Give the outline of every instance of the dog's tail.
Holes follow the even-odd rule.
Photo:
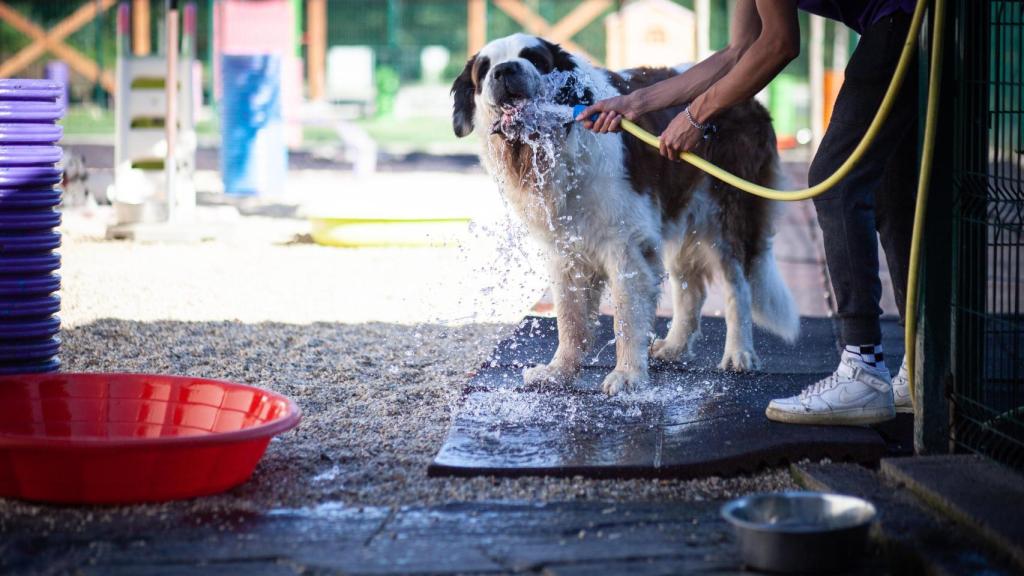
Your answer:
[[[782,278],[774,257],[773,251],[770,247],[764,251],[751,263],[749,278],[751,288],[752,314],[755,323],[765,329],[779,336],[789,343],[793,343],[799,335],[800,318],[790,290]]]
[[[748,276],[751,288],[753,321],[763,328],[779,336],[789,343],[794,343],[800,333],[800,317],[791,292],[782,277],[775,259],[772,244],[773,238],[769,237],[763,250],[749,265]],[[788,189],[789,185],[788,179],[782,171],[776,159],[773,164],[771,180],[775,188]],[[773,202],[771,208],[771,217],[773,221],[779,217],[782,205]]]

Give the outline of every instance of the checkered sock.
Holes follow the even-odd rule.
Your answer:
[[[887,371],[884,360],[883,348],[881,344],[869,345],[857,345],[847,344],[844,349],[843,354],[843,359],[852,359],[873,370],[880,371]]]

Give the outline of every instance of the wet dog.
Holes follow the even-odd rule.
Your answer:
[[[772,251],[774,203],[734,189],[686,164],[667,160],[654,149],[627,134],[593,134],[572,121],[570,107],[633,91],[680,73],[668,68],[640,68],[617,72],[601,69],[541,38],[518,34],[490,42],[468,62],[451,89],[454,96],[453,127],[457,136],[480,135],[482,163],[499,184],[509,204],[548,253],[559,340],[552,362],[523,371],[527,384],[571,382],[593,340],[590,333],[604,287],[609,287],[614,311],[616,365],[601,387],[609,396],[648,382],[649,356],[666,361],[689,360],[700,331],[700,315],[708,284],[716,275],[725,282],[727,338],[719,368],[743,371],[758,369],[760,362],[753,345],[752,328],[755,323],[791,342],[798,336],[799,320],[792,297],[777,268]],[[767,110],[751,99],[715,117],[718,133],[697,150],[701,156],[741,177],[769,187],[780,181],[775,137]],[[650,343],[662,276],[667,269],[673,297],[673,319],[667,335]],[[637,124],[659,135],[680,110],[673,108],[645,115]]]

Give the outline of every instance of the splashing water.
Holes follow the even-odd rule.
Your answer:
[[[554,71],[541,77],[540,89],[533,97],[519,100],[503,108],[503,113],[492,128],[492,132],[499,132],[508,140],[526,141],[532,134],[541,135],[559,132],[574,121],[572,105],[557,102],[560,99],[565,100],[574,96],[577,100],[582,98],[590,82],[586,77],[575,71]]]
[[[533,155],[531,175],[533,180],[531,187],[538,190],[548,185],[550,172],[559,164],[561,145],[567,133],[567,129],[574,121],[572,106],[557,102],[572,97],[581,98],[590,84],[589,78],[575,71],[555,71],[541,77],[540,91],[531,98],[518,100],[502,108],[502,113],[491,128],[491,134],[499,134],[506,143],[522,143],[529,147]],[[492,142],[489,151],[493,155],[496,151]],[[500,181],[498,185],[504,187],[505,183]],[[520,186],[529,183],[519,182]]]

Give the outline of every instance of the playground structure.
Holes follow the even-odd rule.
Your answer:
[[[451,55],[441,77],[448,80],[457,73],[465,56],[475,53],[487,40],[520,31],[540,35],[611,68],[655,62],[652,55],[673,54],[674,63],[701,58],[724,44],[727,35],[729,0],[436,0],[428,3],[405,0],[264,0],[256,3],[233,0],[196,0],[192,56],[204,71],[200,92],[214,107],[219,103],[220,55],[276,52],[282,59],[282,83],[287,145],[293,147],[301,143],[302,123],[321,113],[306,114],[302,102],[353,103],[364,117],[387,115],[397,92],[415,90],[432,78],[423,64],[426,53],[444,48]],[[0,24],[29,39],[24,47],[0,51],[0,78],[33,70],[33,62],[49,53],[67,62],[74,73],[73,98],[105,103],[108,96],[116,101],[117,81],[112,64],[119,53],[103,46],[104,30],[113,30],[115,0],[82,2],[72,10],[17,0],[1,0]],[[804,16],[805,50],[763,96],[773,114],[782,147],[814,145],[824,130],[852,41],[845,29],[817,17]],[[167,14],[160,1],[121,0],[130,5],[130,52],[137,59],[163,49],[152,35]],[[440,106],[417,108],[432,115]],[[261,34],[248,33],[257,26]]]
[[[196,197],[193,180],[196,146],[192,51],[195,44],[195,5],[190,3],[185,8],[181,55],[171,50],[161,56],[136,56],[129,50],[130,8],[122,2],[118,10],[118,46],[115,139],[115,181],[108,194],[116,210],[117,224],[107,231],[109,236],[115,238],[131,237],[139,226],[162,222],[185,222],[195,217]]]

